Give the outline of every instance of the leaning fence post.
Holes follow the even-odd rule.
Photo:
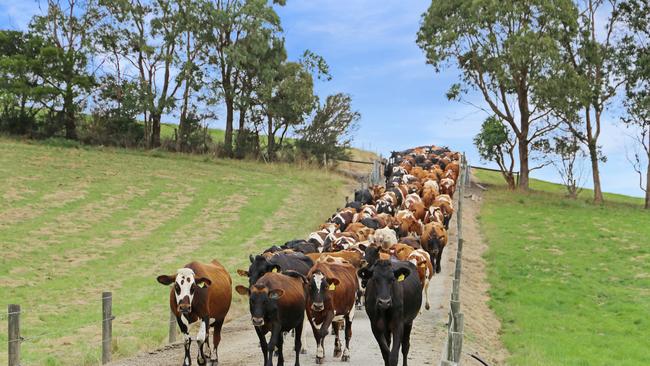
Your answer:
[[[21,310],[20,305],[14,304],[9,304],[8,309],[8,366],[19,366],[20,362],[20,348],[22,339],[20,335],[20,314]]]
[[[102,295],[102,364],[105,364],[111,361],[112,333],[112,321],[114,318],[112,315],[112,292],[103,292]]]
[[[176,321],[177,323],[176,317],[173,312],[170,311],[169,330],[169,343],[175,343],[176,341],[177,330],[176,329]]]

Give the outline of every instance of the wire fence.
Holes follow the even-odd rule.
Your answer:
[[[464,316],[461,310],[460,289],[460,284],[462,272],[462,254],[464,242],[462,227],[462,213],[464,192],[465,186],[469,185],[469,167],[464,153],[461,160],[461,165],[458,189],[456,193],[458,200],[456,213],[457,233],[457,248],[455,266],[449,310],[447,336],[441,355],[440,366],[455,366],[460,364],[462,352],[464,333]]]
[[[35,334],[23,334],[21,328],[21,317],[32,312],[21,309],[21,306],[17,304],[10,304],[6,313],[0,315],[2,320],[7,320],[8,324],[8,336],[7,340],[8,348],[8,366],[21,366],[21,346],[25,343],[35,343],[43,339],[54,339],[63,337],[66,334],[73,334],[78,331],[78,327],[66,331],[59,329],[55,332],[50,332]],[[113,292],[103,292],[101,298],[101,319],[97,323],[97,336],[101,335],[100,339],[96,340],[92,340],[87,337],[81,340],[82,344],[87,347],[101,347],[101,357],[96,358],[103,364],[110,362],[112,354],[114,341],[116,341],[116,336],[113,331],[113,323],[117,317],[112,313]],[[168,324],[168,342],[173,344],[176,340],[178,329],[175,316],[170,311],[169,324],[165,323],[166,327]],[[121,337],[137,337],[142,335],[142,332],[132,331],[125,331],[123,329],[116,333]]]

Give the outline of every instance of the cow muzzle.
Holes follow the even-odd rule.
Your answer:
[[[321,301],[321,303],[313,303],[311,307],[313,311],[315,311],[319,312],[323,310],[324,310],[324,305]]]
[[[264,325],[264,319],[260,317],[252,317],[251,320],[253,325],[256,326],[260,326]]]
[[[191,313],[191,305],[189,304],[179,304],[178,309],[179,313],[183,314],[187,314]]]
[[[392,302],[391,298],[383,299],[379,298],[378,300],[377,298],[377,303],[378,307],[382,309],[386,309],[390,307],[392,303]]]

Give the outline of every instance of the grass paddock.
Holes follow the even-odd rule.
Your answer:
[[[173,273],[189,261],[219,259],[231,273],[234,284],[245,283],[234,271],[247,265],[248,255],[268,246],[304,236],[344,203],[344,198],[350,189],[350,181],[328,172],[282,164],[273,165],[233,160],[212,160],[195,156],[116,149],[58,147],[40,143],[27,143],[0,137],[0,241],[3,253],[0,263],[0,305],[4,310],[10,302],[22,305],[21,332],[26,339],[22,346],[22,362],[26,365],[93,365],[101,362],[101,291],[113,291],[114,334],[113,357],[118,358],[166,343],[169,314],[168,289],[155,282],[156,275]],[[234,312],[244,309],[241,297],[233,296]],[[0,343],[7,345],[7,326],[1,326]],[[7,353],[0,351],[0,364],[7,364]]]
[[[535,180],[531,184],[533,191],[525,193],[507,191],[496,173],[475,171],[479,180],[490,185],[485,194],[480,216],[481,227],[490,247],[486,255],[492,307],[502,322],[502,339],[511,354],[508,364],[518,365],[650,365],[650,213],[641,209],[644,200],[625,196],[608,194],[604,206],[590,204],[591,191],[585,190],[577,201],[565,198],[562,186]]]

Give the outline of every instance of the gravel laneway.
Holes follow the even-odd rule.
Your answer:
[[[427,311],[422,305],[422,312],[415,320],[411,338],[411,349],[409,355],[409,363],[414,366],[437,364],[446,334],[444,326],[447,320],[447,311],[457,245],[455,218],[450,225],[449,245],[443,253],[442,272],[434,277],[429,288],[431,310]],[[219,353],[221,366],[238,365],[260,365],[263,361],[257,337],[247,315],[233,320],[224,325]],[[372,334],[365,310],[358,310],[355,314],[351,344],[351,359],[348,365],[355,366],[379,365],[383,363],[379,349]],[[176,366],[182,364],[183,346],[179,343],[153,352],[144,353],[132,358],[117,361],[109,364],[113,366],[139,366],[143,365],[160,366]],[[315,364],[315,343],[311,329],[307,322],[303,340],[307,350],[307,355],[301,355],[301,365],[311,366]],[[285,339],[284,352],[286,365],[294,365],[293,340],[290,335]],[[332,358],[334,335],[326,337],[325,350],[325,363],[340,363],[340,359]],[[196,352],[196,346],[194,342],[191,349]],[[193,365],[196,364],[196,356],[193,356]]]

